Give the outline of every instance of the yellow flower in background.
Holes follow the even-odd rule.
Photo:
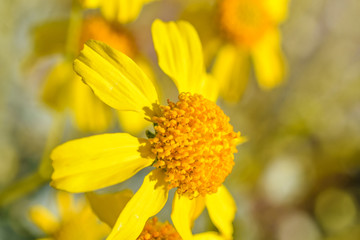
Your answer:
[[[250,59],[253,63],[256,77],[258,81],[259,85],[262,89],[270,89],[278,85],[283,82],[286,75],[286,63],[281,48],[281,35],[279,30],[279,26],[285,19],[287,15],[288,0],[218,0],[218,23],[223,34],[228,41],[228,43],[222,46],[215,61],[213,72],[222,85],[222,95],[226,100],[237,101],[241,96],[245,88],[249,78],[250,68]]]
[[[42,94],[42,98],[45,103],[51,107],[58,110],[62,110],[68,107],[72,110],[76,124],[80,130],[85,131],[99,132],[107,129],[112,122],[113,116],[112,110],[95,96],[89,87],[84,84],[78,76],[73,72],[72,59],[65,59],[55,65],[48,76],[45,83]],[[83,20],[78,43],[77,41],[79,51],[85,42],[90,39],[100,40],[109,44],[118,50],[122,51],[130,57],[134,58],[139,62],[144,62],[136,47],[134,39],[130,32],[118,25],[111,24],[105,21],[102,17],[90,15]],[[143,120],[135,113],[119,113],[120,122],[125,122],[121,119],[131,114],[131,118],[138,123],[136,127],[127,126],[126,130],[136,134],[145,127],[148,123]]]
[[[155,0],[130,0],[132,1],[126,0],[79,0],[85,8],[100,8],[101,12],[106,19],[110,21],[116,21],[123,24],[136,20],[142,9],[144,5],[150,2],[152,2]]]
[[[83,201],[79,201],[75,202],[73,198],[70,194],[63,192],[57,192],[57,205],[59,212],[59,217],[57,217],[47,209],[41,205],[33,206],[30,210],[30,218],[48,237],[40,239],[69,240],[75,239],[94,240],[102,240],[110,232],[110,228],[105,224],[100,221],[92,211],[90,205]]]
[[[286,19],[288,8],[288,0],[217,0],[216,4],[206,1],[186,5],[185,10],[180,18],[190,21],[196,26],[204,43],[204,50],[206,65],[212,67],[211,71],[219,83],[221,89],[220,94],[225,100],[234,102],[238,101],[243,94],[248,83],[252,65],[259,85],[263,89],[270,89],[282,83],[286,77],[286,62],[281,49],[281,36],[279,28],[280,24]]]
[[[56,148],[51,155],[54,169],[51,186],[71,192],[87,192],[113,185],[128,179],[142,169],[151,165],[155,167],[145,178],[141,187],[128,202],[119,217],[108,239],[136,239],[143,229],[147,220],[158,213],[166,203],[170,188],[177,188],[173,202],[173,208],[171,216],[174,226],[183,239],[193,239],[191,229],[193,222],[206,206],[212,221],[225,238],[231,239],[233,231],[232,222],[234,218],[236,207],[231,195],[222,184],[226,177],[232,170],[236,145],[243,140],[239,133],[235,133],[229,123],[229,119],[215,103],[217,92],[215,81],[205,71],[200,40],[194,28],[188,23],[183,21],[166,23],[156,20],[152,27],[153,40],[160,67],[175,83],[179,91],[179,100],[176,104],[168,100],[168,105],[159,105],[158,94],[153,83],[139,67],[127,56],[103,43],[95,41],[88,41],[80,55],[74,62],[75,70],[92,89],[97,96],[108,105],[121,111],[134,111],[140,113],[154,124],[155,133],[147,132],[148,139],[137,138],[125,133],[106,134],[70,141]]]

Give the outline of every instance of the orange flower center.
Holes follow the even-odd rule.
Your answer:
[[[250,47],[256,43],[264,34],[268,30],[271,25],[271,21],[268,14],[266,10],[262,4],[262,0],[222,0],[219,4],[219,23],[221,28],[224,33],[229,39],[242,46]]]
[[[166,176],[165,180],[169,183],[169,188],[177,188],[177,192],[190,198],[196,197],[200,195],[215,193],[219,187],[232,170],[234,163],[234,154],[236,151],[236,144],[240,137],[240,133],[234,133],[232,125],[229,124],[229,119],[218,106],[214,103],[197,94],[193,95],[189,93],[181,93],[179,96],[179,101],[175,103],[168,101],[168,106],[160,106],[163,116],[151,118],[155,126],[156,134],[154,138],[149,138],[152,145],[152,150],[157,156],[157,160],[154,164],[155,167],[164,169]]]
[[[136,239],[139,240],[161,240],[165,239],[170,240],[181,240],[181,238],[172,225],[167,222],[163,223],[159,222],[156,216],[153,218],[148,220],[142,232],[138,238]]]
[[[85,19],[82,26],[82,30],[80,38],[80,50],[83,46],[83,45],[87,40],[92,39],[101,41],[124,53],[132,59],[136,53],[136,49],[135,42],[132,36],[129,32],[117,25],[111,24],[99,16],[90,16]]]

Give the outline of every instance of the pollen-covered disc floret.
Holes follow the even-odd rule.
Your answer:
[[[162,223],[158,221],[157,217],[148,220],[142,232],[138,238],[136,239],[139,240],[180,240],[182,239],[171,224],[167,223],[169,222]]]
[[[240,137],[240,133],[235,133],[229,122],[229,119],[218,106],[214,103],[197,94],[193,95],[189,93],[181,93],[179,96],[179,101],[175,103],[168,101],[168,106],[161,106],[162,116],[151,118],[155,125],[155,129],[156,133],[155,137],[150,139],[152,146],[152,150],[157,156],[157,160],[154,164],[155,167],[164,169],[166,176],[165,180],[169,183],[169,188],[177,188],[177,192],[190,198],[196,197],[200,195],[215,193],[220,186],[231,171],[234,164],[234,157],[233,155],[236,151],[236,144]]]

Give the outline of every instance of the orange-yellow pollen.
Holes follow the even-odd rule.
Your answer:
[[[162,223],[158,221],[157,217],[148,220],[142,232],[138,238],[136,239],[139,240],[181,240],[181,238],[172,225],[167,222],[163,223]]]
[[[214,103],[197,94],[193,95],[189,93],[181,93],[179,96],[179,101],[175,103],[168,101],[168,106],[161,106],[162,116],[153,117],[152,120],[155,124],[155,129],[156,133],[155,137],[150,139],[152,146],[152,150],[157,156],[157,160],[154,164],[155,167],[164,169],[166,176],[165,180],[169,183],[169,188],[177,188],[177,192],[190,198],[196,197],[200,195],[215,193],[220,186],[231,171],[234,164],[234,154],[236,151],[236,144],[240,137],[240,133],[235,133],[232,126],[229,122],[229,119],[218,106]]]
[[[83,46],[83,45],[87,40],[92,39],[101,41],[124,53],[131,58],[135,58],[134,57],[136,53],[136,48],[134,39],[132,35],[127,31],[123,28],[117,25],[108,22],[103,18],[99,16],[90,16],[85,19],[83,23],[82,28],[80,39],[80,50]]]
[[[250,47],[256,43],[264,34],[269,28],[272,24],[270,17],[263,5],[262,0],[221,0],[219,4],[219,23],[222,30],[226,37],[235,42],[235,43],[244,47]]]

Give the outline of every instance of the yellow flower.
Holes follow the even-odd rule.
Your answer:
[[[100,8],[101,12],[105,18],[111,21],[117,21],[123,24],[136,20],[141,11],[142,7],[147,3],[154,1],[155,0],[130,0],[132,1],[126,0],[80,0],[85,8]]]
[[[69,106],[72,111],[76,125],[80,130],[85,131],[98,132],[106,130],[112,122],[113,116],[112,110],[95,96],[89,87],[84,84],[79,77],[73,72],[72,59],[65,59],[54,66],[47,78],[43,87],[42,98],[44,102],[51,107],[58,110],[62,110]],[[135,58],[139,61],[143,61],[140,55],[137,51],[132,35],[125,29],[119,26],[115,26],[107,22],[101,16],[88,16],[83,21],[80,33],[80,37],[76,47],[80,50],[88,39],[93,39],[103,41],[113,46],[118,50],[122,51],[130,57]],[[143,120],[136,113],[124,113],[119,113],[120,122],[125,124],[125,129],[132,133],[136,134],[145,127],[148,123]],[[124,120],[130,114],[133,121],[138,122],[133,126],[127,126]]]
[[[142,231],[147,220],[158,213],[166,203],[170,189],[176,187],[171,217],[177,231],[183,239],[192,239],[191,225],[206,206],[213,223],[224,237],[231,239],[233,230],[232,223],[235,213],[236,206],[230,194],[222,184],[232,168],[236,144],[242,141],[240,134],[234,132],[228,118],[212,100],[216,99],[216,86],[213,79],[205,73],[200,40],[194,28],[188,23],[183,21],[166,23],[156,20],[152,26],[153,41],[157,52],[159,65],[166,74],[172,78],[180,93],[178,103],[169,102],[167,106],[159,105],[158,95],[152,82],[140,68],[128,57],[103,43],[95,41],[88,41],[80,55],[74,62],[75,70],[103,102],[121,111],[133,111],[141,113],[150,121],[154,123],[155,133],[147,132],[148,139],[136,138],[126,133],[106,134],[70,141],[56,148],[51,154],[54,170],[51,184],[56,188],[72,192],[86,192],[106,187],[127,180],[140,170],[151,165],[157,167],[145,177],[142,185],[122,211],[108,239],[136,239]]]
[[[37,226],[46,233],[48,237],[41,239],[68,240],[74,239],[95,240],[101,240],[110,232],[110,228],[105,224],[100,222],[98,218],[93,214],[89,205],[85,202],[81,202],[79,201],[75,204],[74,200],[70,194],[63,192],[57,192],[57,203],[60,215],[58,220],[48,209],[40,205],[34,206],[30,209],[30,217]]]
[[[270,89],[278,85],[283,82],[286,75],[286,63],[281,48],[281,35],[279,30],[279,26],[285,19],[287,15],[287,10],[288,0],[218,0],[218,23],[223,34],[229,43],[223,45],[219,52],[212,71],[221,84],[222,91],[222,95],[226,100],[233,101],[237,101],[241,96],[248,82],[250,70],[250,59],[253,63],[255,72],[259,85],[263,89]]]

